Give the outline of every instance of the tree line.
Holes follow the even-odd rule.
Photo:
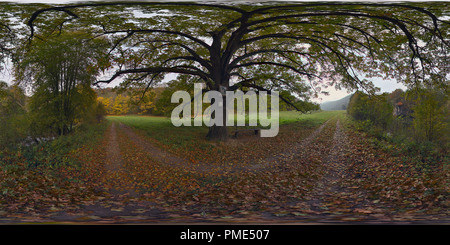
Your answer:
[[[174,92],[180,89],[187,89],[187,91],[192,91],[190,87],[179,85],[183,82],[179,80],[175,80],[168,82],[166,86],[155,87],[148,91],[143,91],[139,89],[123,91],[124,90],[109,87],[105,88],[100,88],[94,89],[97,95],[97,100],[101,107],[103,107],[106,115],[145,115],[166,116],[170,116],[172,111],[177,105],[177,104],[171,102],[171,97]],[[320,104],[313,102],[301,100],[290,94],[283,92],[283,96],[289,100],[291,105],[281,100],[279,104],[279,110],[284,111],[298,110],[304,113],[309,113],[320,110]],[[244,103],[245,109],[248,112],[249,103]],[[209,107],[209,103],[204,103],[203,108]],[[235,107],[238,105],[235,102]],[[292,103],[295,107],[291,106]]]
[[[449,94],[446,91],[434,88],[414,88],[405,91],[398,89],[390,93],[386,93],[375,95],[370,95],[359,91],[352,95],[347,110],[348,114],[361,123],[358,125],[364,130],[372,133],[380,137],[397,138],[402,138],[405,140],[411,140],[419,143],[424,142],[433,142],[445,146],[449,144],[450,116],[450,103],[448,98]]]

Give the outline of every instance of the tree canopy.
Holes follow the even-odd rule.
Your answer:
[[[212,89],[218,81],[231,81],[242,86],[250,86],[258,81],[281,87],[284,83],[276,78],[287,73],[281,79],[300,81],[314,81],[328,78],[336,84],[337,78],[342,86],[354,88],[358,86],[370,88],[370,83],[361,79],[363,74],[397,76],[403,81],[411,83],[432,75],[435,80],[443,81],[448,71],[442,63],[448,54],[448,10],[444,4],[411,3],[403,4],[368,3],[311,3],[246,5],[234,4],[166,3],[143,3],[108,3],[69,5],[41,9],[33,13],[28,22],[31,31],[30,38],[34,36],[37,30],[57,30],[70,25],[80,25],[99,35],[109,35],[113,45],[110,51],[120,68],[112,78],[100,82],[109,82],[121,75],[132,74],[134,81],[166,73],[181,73],[200,77]],[[48,24],[39,22],[44,14],[61,19]]]

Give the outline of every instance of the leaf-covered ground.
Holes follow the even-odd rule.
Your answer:
[[[166,130],[159,135],[150,129],[137,129],[127,124],[126,118],[113,120],[95,143],[75,149],[63,156],[80,164],[66,164],[52,168],[40,167],[30,168],[25,157],[14,155],[1,157],[15,162],[14,167],[3,163],[0,173],[2,184],[0,222],[7,223],[39,222],[136,223],[178,223],[195,222],[268,223],[412,223],[450,223],[448,196],[448,170],[443,163],[436,163],[426,171],[405,155],[392,153],[375,144],[371,137],[354,130],[344,115],[333,117],[322,124],[307,125],[303,122],[295,122],[283,125],[278,136],[274,138],[261,138],[245,134],[222,143],[210,142],[201,137],[195,137],[184,131]]]

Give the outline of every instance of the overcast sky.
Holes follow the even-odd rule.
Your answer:
[[[378,79],[373,79],[374,84],[381,89],[381,92],[390,92],[398,88],[407,89],[403,84],[400,84],[395,81],[386,80]],[[322,95],[317,99],[313,100],[319,103],[327,101],[337,100],[349,94],[346,90],[337,90],[333,88],[330,88],[322,90],[329,92],[329,96]],[[68,3],[85,2],[87,1],[75,0],[14,0],[0,0],[0,2],[30,3],[52,3],[61,4]],[[3,80],[9,82],[12,80],[11,71],[7,69],[0,73],[0,80]],[[248,0],[246,1],[239,1],[242,2],[265,2],[258,0]],[[381,2],[387,2],[391,1],[400,2],[393,0],[378,1]],[[227,1],[220,0],[217,2],[225,2]],[[304,0],[298,2],[309,2]],[[191,0],[183,0],[186,1],[193,1]],[[196,1],[199,2],[203,2],[200,0]],[[207,1],[212,3],[214,1]],[[407,0],[402,2],[408,2]],[[413,3],[414,1],[409,0]],[[432,1],[426,1],[429,2],[434,2]],[[97,2],[102,2],[101,0]],[[180,0],[178,1],[184,1]]]

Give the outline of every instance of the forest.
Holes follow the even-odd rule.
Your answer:
[[[0,3],[0,73],[5,78],[0,83],[0,224],[44,223],[48,222],[78,224],[171,224],[184,223],[269,224],[448,224],[450,220],[449,206],[450,106],[449,98],[450,8],[446,2],[369,3],[365,2],[262,2],[255,3],[209,2],[76,2],[66,4],[44,4]],[[177,105],[170,100],[175,91],[186,91],[192,96],[195,83],[202,83],[202,92],[238,91],[264,93],[279,98],[279,132],[277,136],[265,138],[258,135],[264,124],[250,125],[248,115],[244,127],[220,125],[176,128],[170,120],[171,113]],[[327,94],[329,87],[353,93],[347,106],[334,111],[322,111],[316,99]],[[382,93],[375,79],[395,81],[407,88]],[[248,103],[243,105],[244,112],[250,109]]]

